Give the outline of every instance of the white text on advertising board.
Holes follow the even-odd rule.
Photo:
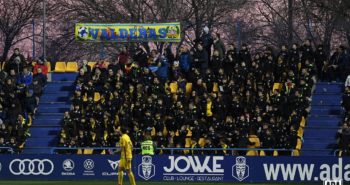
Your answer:
[[[197,156],[168,156],[169,165],[164,167],[163,168],[165,173],[163,175],[163,180],[168,181],[223,181],[224,171],[222,165],[224,158],[223,156],[206,156],[203,161]]]

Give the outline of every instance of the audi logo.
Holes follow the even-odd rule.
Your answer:
[[[9,165],[9,168],[10,172],[14,175],[48,175],[52,173],[54,169],[54,165],[52,161],[48,159],[24,159],[22,160],[18,159],[13,159]]]

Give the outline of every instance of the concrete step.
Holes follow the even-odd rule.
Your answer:
[[[45,94],[47,95],[41,97],[40,99],[40,103],[44,103],[57,102],[68,102],[70,101],[70,97],[69,95],[63,96],[65,95],[58,94],[55,96],[49,95]]]
[[[343,118],[335,117],[327,117],[323,116],[325,117],[309,117],[307,126],[310,127],[339,127],[340,123],[342,122]]]
[[[46,93],[64,92],[73,92],[75,88],[74,84],[71,82],[67,82],[69,83],[52,83],[47,85],[43,92]]]
[[[46,139],[40,138],[28,138],[26,142],[25,147],[45,147],[52,146],[52,144],[56,144],[56,146],[58,142],[58,138],[48,137]]]
[[[40,147],[25,147],[25,148],[22,153],[23,154],[51,154],[52,149],[50,148],[52,147],[44,147],[46,148]]]
[[[45,119],[39,118],[38,118],[33,121],[33,125],[40,126],[60,126],[63,118],[64,117],[57,119],[53,118],[51,119],[43,118]]]
[[[51,75],[52,81],[75,81],[77,74],[78,73],[52,73]]]
[[[40,114],[35,117],[37,118],[33,120],[35,121],[36,119],[40,119],[38,120],[43,119],[62,119],[63,118],[63,114],[55,114],[49,115],[51,114],[44,115]]]
[[[38,111],[37,110],[38,114],[45,113],[63,114],[65,111],[69,111],[70,107],[71,106],[57,107],[45,107],[39,106]]]
[[[328,142],[324,143],[316,142],[317,143],[311,142],[304,142],[302,146],[303,147],[305,147],[307,149],[331,149],[338,144],[335,143],[326,143]]]
[[[341,106],[327,106],[323,105],[319,106],[314,105],[311,107],[311,111],[310,115],[341,115],[342,111],[342,110]]]
[[[341,104],[341,100],[342,100],[341,94],[336,94],[338,95],[313,95],[312,100],[312,105],[339,105]]]
[[[331,137],[329,138],[334,137],[335,139],[338,129],[339,128],[310,128],[307,126],[304,131],[304,137]]]
[[[339,93],[343,92],[344,86],[343,84],[339,83],[317,83],[316,86],[315,93]]]
[[[61,130],[61,128],[57,127],[32,127],[30,128],[31,138],[41,138],[54,137],[58,136]]]
[[[326,138],[305,138],[304,136],[304,142],[307,143],[337,143],[337,141],[335,137],[330,138],[324,137]]]

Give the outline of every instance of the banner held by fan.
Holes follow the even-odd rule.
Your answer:
[[[94,42],[146,42],[150,41],[157,42],[181,42],[181,31],[179,22],[175,22],[173,23],[165,23],[143,24],[137,24],[139,23],[131,24],[107,24],[85,23],[77,23],[75,26],[75,38],[77,41]]]

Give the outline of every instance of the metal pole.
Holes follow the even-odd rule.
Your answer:
[[[32,57],[34,61],[35,57],[35,21],[33,18],[32,22],[32,26],[33,30],[31,31],[33,31],[32,42],[32,50],[33,48]]]
[[[239,52],[241,45],[241,21],[239,20],[238,19],[236,28],[237,30],[236,29],[237,35],[237,48]]]
[[[312,20],[310,19],[308,19],[308,24],[307,22],[308,26],[307,24],[309,31],[308,35],[310,36],[308,36],[310,39],[313,38],[312,35]]]
[[[45,30],[46,26],[46,0],[43,0],[43,57],[45,61],[46,57],[46,28]]]

